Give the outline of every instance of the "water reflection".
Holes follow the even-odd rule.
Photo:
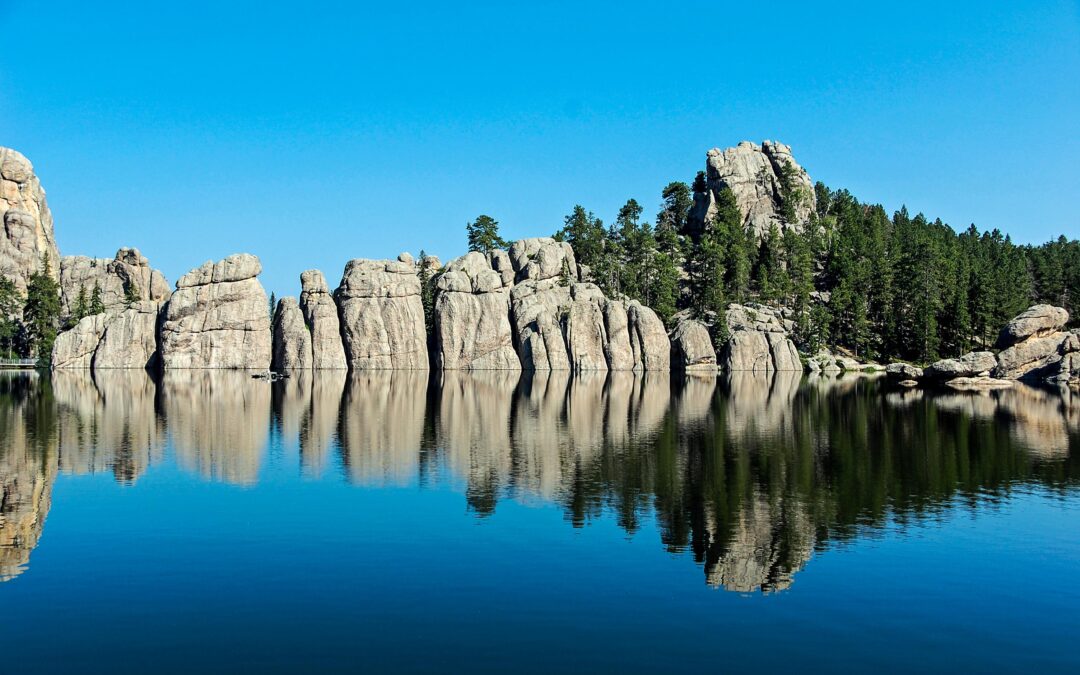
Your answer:
[[[976,507],[982,500],[1005,496],[1019,484],[1037,484],[1055,491],[1078,485],[1079,402],[1059,393],[1023,387],[977,395],[888,390],[883,383],[865,378],[803,378],[791,373],[691,377],[613,372],[572,377],[566,373],[309,372],[272,385],[238,372],[171,371],[156,381],[143,372],[101,371],[0,377],[0,580],[23,571],[41,535],[57,474],[110,474],[120,484],[133,484],[153,466],[171,459],[187,475],[242,486],[258,484],[272,439],[298,450],[298,475],[370,487],[446,483],[463,493],[466,506],[479,518],[493,517],[503,499],[558,504],[572,527],[610,516],[630,535],[655,522],[664,548],[689,554],[702,566],[707,584],[738,592],[783,590],[818,550],[889,522],[904,524],[952,508]]]

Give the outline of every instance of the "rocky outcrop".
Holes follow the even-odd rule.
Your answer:
[[[861,362],[849,356],[841,354],[834,354],[827,349],[820,349],[815,355],[806,360],[806,368],[810,373],[829,374],[836,374],[842,372],[871,372],[881,370],[881,365],[871,362]]]
[[[421,286],[416,267],[411,263],[403,261],[356,259],[348,263],[336,294],[346,357],[350,367],[355,370],[378,369],[428,370],[427,338],[421,294]]]
[[[159,302],[167,300],[170,294],[164,275],[159,271],[151,268],[148,260],[136,248],[120,248],[113,259],[79,256],[65,256],[60,263],[60,283],[62,314],[67,317],[72,314],[82,294],[84,301],[89,302],[96,286],[99,290],[101,299],[106,311],[111,313],[121,311],[130,304],[129,298]]]
[[[634,371],[670,371],[670,342],[663,323],[652,309],[635,301],[631,301],[627,306],[630,340],[634,361]]]
[[[57,336],[53,346],[52,359],[52,367],[59,369],[91,369],[94,354],[105,331],[108,315],[103,313],[85,317],[69,330],[62,332]]]
[[[923,372],[924,377],[937,380],[949,380],[957,378],[973,378],[988,375],[997,365],[997,360],[992,352],[983,351],[967,353],[959,358],[939,360],[926,368]]]
[[[29,277],[40,270],[43,256],[48,256],[52,278],[59,280],[60,257],[54,234],[52,215],[47,205],[45,193],[28,159],[16,150],[0,147],[0,262],[0,275],[10,278],[20,293],[25,294]]]
[[[885,371],[888,379],[898,381],[916,381],[923,378],[924,372],[922,368],[910,364],[899,362],[887,364]]]
[[[158,366],[157,326],[161,303],[149,301],[141,301],[118,313],[113,314],[105,313],[85,317],[70,329],[58,335],[53,347],[52,369],[114,369],[127,368],[150,369]]]
[[[165,369],[189,368],[268,369],[271,359],[271,331],[266,295],[258,279],[261,268],[258,258],[249,254],[236,254],[216,263],[208,262],[180,278],[176,283],[176,290],[165,307],[160,339],[162,364]]]
[[[686,372],[700,372],[715,373],[717,369],[717,360],[711,337],[705,325],[695,320],[684,320],[678,324],[671,336],[671,362],[672,368]]]
[[[296,299],[290,296],[279,300],[273,321],[272,355],[271,368],[278,372],[312,369],[312,336],[305,322],[304,316]]]
[[[436,367],[445,370],[520,370],[521,365],[513,343],[513,336],[510,320],[510,289],[514,280],[514,272],[505,251],[497,251],[489,256],[479,252],[471,252],[450,262],[436,281],[437,295],[433,314],[434,358]]]
[[[1069,318],[1068,312],[1063,308],[1042,304],[1031,307],[1010,321],[1001,332],[996,343],[999,348],[1004,349],[1033,338],[1048,337],[1060,332],[1067,323]]]
[[[718,194],[726,186],[734,193],[746,230],[759,237],[767,233],[771,227],[797,229],[808,220],[816,205],[813,184],[805,170],[796,163],[789,146],[764,140],[760,146],[744,140],[733,148],[722,150],[715,148],[707,152],[706,173],[706,192],[695,194],[694,205],[690,217],[690,227],[700,232],[716,214]],[[794,220],[788,223],[783,215],[785,199],[790,200],[794,213]],[[784,179],[785,167],[789,167],[788,184],[785,190]]]
[[[299,304],[310,332],[313,369],[346,369],[348,365],[341,336],[338,308],[330,292],[323,273],[318,270],[308,270],[301,274],[302,289]]]
[[[730,304],[725,314],[729,337],[722,351],[721,365],[728,371],[766,372],[775,371],[803,371],[803,366],[797,350],[787,333],[793,328],[793,323],[783,315],[783,311],[759,305],[744,305]]]

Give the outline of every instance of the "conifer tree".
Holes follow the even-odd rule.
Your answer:
[[[469,251],[475,251],[487,254],[496,249],[505,249],[510,245],[502,239],[498,231],[498,222],[493,218],[487,215],[481,215],[466,225]]]
[[[58,329],[61,309],[58,282],[52,278],[51,265],[48,255],[42,255],[40,270],[29,277],[27,288],[27,296],[23,311],[23,322],[26,333],[26,356],[37,356],[41,365],[47,364],[51,359],[51,351]]]
[[[106,310],[102,297],[102,293],[99,282],[95,281],[89,303],[89,314],[94,315],[104,313]]]

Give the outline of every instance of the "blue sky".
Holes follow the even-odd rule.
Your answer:
[[[1038,242],[1060,233],[1080,236],[1076,205],[1080,184],[1080,5],[1076,2],[912,2],[868,9],[872,3],[580,2],[487,3],[275,3],[67,3],[0,0],[5,55],[0,61],[0,143],[28,154],[47,189],[62,252],[109,256],[121,245],[137,245],[171,280],[208,259],[246,250],[262,257],[267,289],[296,295],[301,270],[319,266],[335,285],[346,260],[425,249],[446,259],[465,251],[464,223],[483,212],[498,218],[506,238],[551,234],[576,202],[609,220],[629,196],[655,214],[661,189],[669,180],[691,180],[711,147],[772,138],[788,143],[812,177],[893,209],[903,204],[961,227],[1001,228],[1022,242]]]

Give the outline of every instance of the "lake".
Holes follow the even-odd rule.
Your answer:
[[[658,671],[679,668],[786,670],[1080,672],[1080,617],[1080,398],[1022,386],[988,394],[899,391],[871,378],[809,378],[789,373],[688,378],[656,374],[318,373],[271,384],[238,372],[169,372],[157,379],[138,371],[0,375],[0,647],[4,672],[409,671]]]

